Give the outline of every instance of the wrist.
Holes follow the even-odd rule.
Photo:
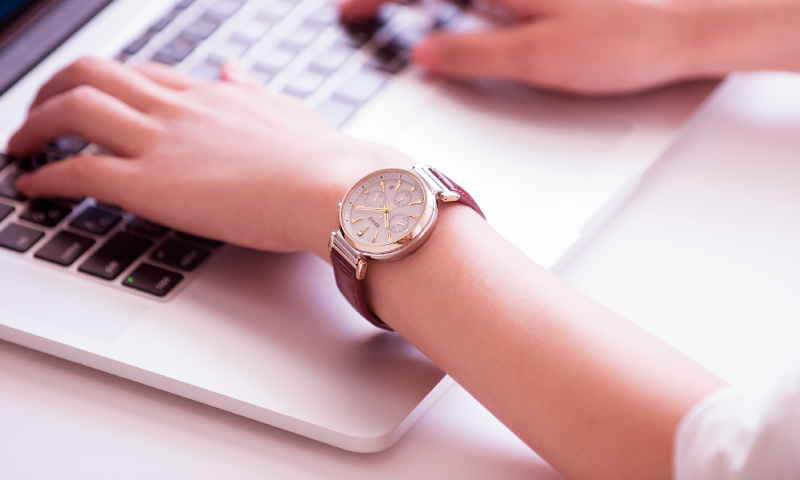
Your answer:
[[[298,250],[308,251],[318,256],[326,261],[330,260],[328,242],[331,232],[339,230],[338,206],[348,191],[358,179],[374,171],[387,167],[409,168],[412,164],[411,160],[403,154],[393,149],[374,144],[352,141],[331,151],[326,151],[325,166],[325,175],[314,175],[316,183],[310,189],[314,193],[311,201],[315,215],[308,223],[314,226],[312,230],[301,231],[296,243]]]

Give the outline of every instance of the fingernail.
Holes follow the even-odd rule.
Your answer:
[[[237,59],[229,59],[223,63],[222,68],[221,75],[224,80],[236,83],[242,83],[246,84],[251,83],[250,71]]]
[[[17,178],[15,188],[22,193],[26,192],[30,186],[32,179],[32,174],[24,174]]]
[[[411,57],[414,62],[429,69],[434,69],[436,66],[436,52],[435,39],[428,37],[418,43],[411,51]]]

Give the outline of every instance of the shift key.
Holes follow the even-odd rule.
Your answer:
[[[123,232],[118,232],[106,243],[101,247],[79,267],[79,271],[110,280],[114,279],[148,249],[152,246],[152,242],[137,236]]]

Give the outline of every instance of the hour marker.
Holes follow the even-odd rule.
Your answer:
[[[368,224],[364,229],[357,232],[357,234],[359,237],[363,236],[363,235],[370,227]]]
[[[375,243],[378,233],[378,232],[377,230],[372,238],[371,242],[374,243]]]
[[[418,219],[420,218],[420,215],[407,215],[411,218]]]
[[[420,200],[414,201],[416,202],[411,202],[409,205],[409,206],[414,205],[421,204],[422,202],[421,198]]]
[[[364,219],[362,218],[364,217],[358,217],[360,218],[353,219],[351,220],[351,224],[357,223],[358,222]]]
[[[397,191],[400,187],[402,183],[402,179],[399,179],[395,187],[395,191]]]
[[[369,190],[367,189],[366,189],[362,192],[366,195],[367,194],[369,194]]]
[[[391,242],[392,240],[391,232],[388,232],[388,241]]]
[[[385,193],[385,184],[383,180],[380,183],[382,190],[383,193]]]
[[[411,191],[416,191],[416,186],[412,186]]]

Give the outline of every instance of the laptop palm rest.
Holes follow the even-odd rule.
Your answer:
[[[398,335],[374,329],[353,310],[335,287],[329,265],[310,254],[270,254],[226,245],[179,295],[169,301],[155,301],[102,285],[63,282],[56,271],[39,273],[0,261],[3,271],[23,275],[41,275],[35,281],[62,300],[28,310],[21,305],[36,296],[18,292],[20,305],[10,307],[16,313],[39,321],[25,323],[4,317],[3,323],[22,332],[3,333],[3,338],[102,370],[353,451],[377,451],[392,445],[449,383],[442,371]],[[53,333],[49,342],[27,340],[27,332],[36,333],[36,322],[59,326],[63,334]],[[89,318],[85,326],[58,324],[66,307],[70,317]],[[95,335],[87,329],[105,321],[117,326],[111,334]],[[110,297],[109,306],[92,307],[104,296]],[[83,351],[66,350],[65,345],[79,345]],[[117,304],[127,294],[128,301]]]

